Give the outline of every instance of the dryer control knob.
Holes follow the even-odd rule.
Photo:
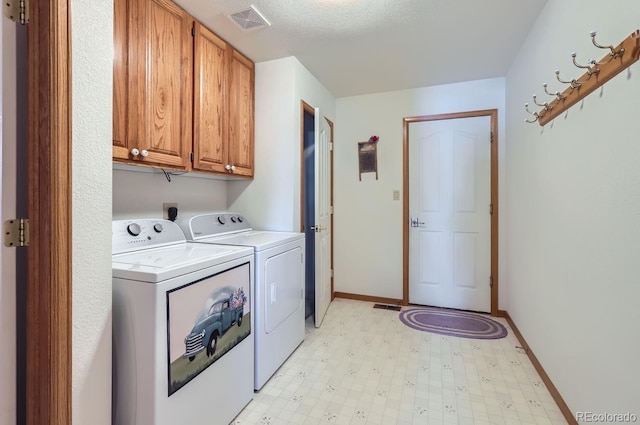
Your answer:
[[[157,233],[161,233],[163,230],[163,226],[159,223],[158,223],[154,225],[154,231]]]
[[[240,216],[238,216],[237,219],[238,222],[241,223],[245,220]]]
[[[139,225],[135,223],[132,223],[128,225],[127,228],[128,233],[132,236],[137,236],[141,233],[141,229]]]
[[[219,223],[219,224],[224,225],[226,222],[226,220],[224,216],[219,216],[218,215],[217,220]]]
[[[231,216],[231,218],[230,218],[232,223],[236,223],[236,221],[237,221],[235,216]]]

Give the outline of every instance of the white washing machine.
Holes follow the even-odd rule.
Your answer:
[[[183,222],[182,226],[188,240],[204,244],[223,244],[229,246],[243,246],[252,247],[255,252],[255,359],[255,374],[254,389],[259,390],[300,344],[304,340],[305,330],[304,291],[305,286],[304,273],[305,237],[303,233],[253,230],[245,217],[240,214],[225,212],[197,215]]]
[[[113,327],[113,425],[174,425],[229,424],[252,398],[254,393],[253,382],[254,373],[253,304],[254,253],[252,249],[239,246],[208,245],[187,243],[184,234],[175,222],[157,219],[138,219],[112,221]]]

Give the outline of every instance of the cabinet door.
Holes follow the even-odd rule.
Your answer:
[[[142,164],[184,169],[188,168],[192,134],[192,39],[191,35],[192,19],[185,11],[169,0],[142,0],[135,2],[129,2],[129,16],[127,28],[129,36],[128,51],[128,96],[126,100],[128,109],[126,130],[128,153],[128,158]],[[140,154],[136,156],[130,155],[133,148],[139,149]]]
[[[246,176],[253,176],[254,158],[254,84],[255,72],[254,63],[233,49],[230,58],[231,64],[230,68],[229,119],[228,135],[229,145],[229,162],[235,168],[232,174]]]
[[[228,73],[227,44],[213,33],[198,22],[194,23],[194,71],[193,150],[194,154],[193,169],[206,171],[225,172],[225,167],[228,163],[227,134],[227,77]]]

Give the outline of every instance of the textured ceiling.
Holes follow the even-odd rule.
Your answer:
[[[545,4],[545,0],[185,0],[174,1],[256,63],[293,55],[336,97],[382,92],[503,76]],[[251,31],[242,31],[227,15],[245,9],[252,5],[270,22],[271,26]]]

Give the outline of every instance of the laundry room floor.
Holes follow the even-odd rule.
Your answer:
[[[506,338],[490,340],[467,339],[422,332],[408,327],[399,320],[399,312],[373,308],[373,303],[336,298],[331,304],[321,327],[316,330],[311,320],[307,321],[305,340],[232,423],[232,425],[305,425],[328,424],[359,425],[495,425],[567,425],[566,421],[532,364],[505,320],[501,318],[493,318],[504,325],[509,333]]]

